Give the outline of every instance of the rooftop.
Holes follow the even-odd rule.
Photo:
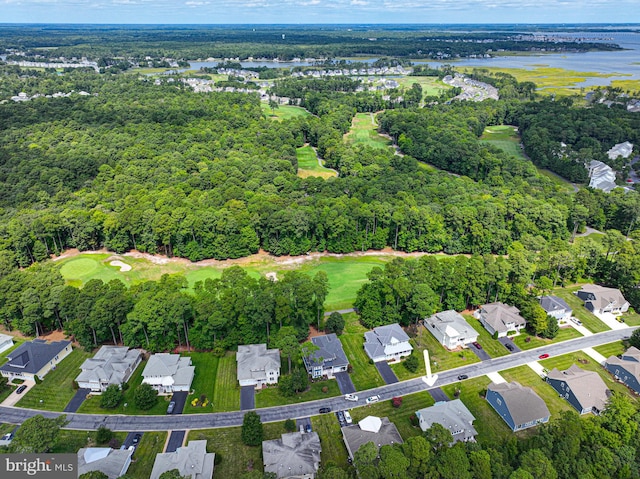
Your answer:
[[[277,349],[267,349],[266,344],[262,343],[261,344],[243,345],[238,346],[238,351],[236,355],[237,367],[237,374],[238,380],[260,379],[263,375],[264,371],[269,370],[280,370],[280,351]]]
[[[583,370],[575,365],[571,365],[566,371],[561,371],[555,368],[548,374],[548,378],[563,381],[567,384],[583,408],[594,408],[601,412],[604,409],[610,393],[603,380],[597,372]]]
[[[516,382],[496,384],[492,382],[487,389],[499,393],[504,401],[508,409],[515,424],[519,425],[528,423],[532,421],[550,416],[550,413],[545,403],[531,388],[522,386]]]
[[[118,450],[109,448],[82,448],[77,451],[78,465],[78,476],[93,471],[99,471],[107,475],[109,479],[115,479],[123,475],[128,467],[128,463],[134,451],[133,449]]]
[[[211,479],[213,475],[215,454],[206,452],[207,440],[189,441],[187,446],[178,448],[175,452],[157,454],[149,479],[158,479],[162,473],[177,468],[181,476],[185,476],[191,479]]]
[[[49,343],[43,340],[35,339],[35,340],[26,342],[22,344],[8,355],[8,362],[0,367],[0,370],[9,372],[37,374],[44,366],[52,360],[72,342],[68,341],[59,341]]]
[[[321,445],[319,437],[316,432],[304,433],[295,432],[282,434],[281,438],[268,441],[263,441],[262,446],[264,468],[265,472],[271,472],[276,474],[278,479],[290,477],[296,477],[306,475],[311,475],[317,473],[320,462]]]
[[[446,311],[438,312],[424,321],[429,325],[429,327],[437,329],[442,332],[445,336],[450,337],[464,336],[465,337],[476,336],[479,334],[467,322],[460,314],[453,310],[448,310]]]
[[[372,420],[373,416],[369,416],[358,424],[341,428],[345,444],[350,457],[352,458],[359,448],[368,442],[372,442],[379,448],[384,445],[398,444],[402,444],[403,440],[396,427],[387,417],[379,418],[380,423],[380,427],[372,428],[373,423],[377,424],[377,421]],[[359,424],[362,423],[363,428]],[[377,428],[377,432],[373,432]]]
[[[310,363],[314,365],[323,365],[331,367],[346,365],[349,363],[341,343],[336,334],[332,333],[326,335],[313,337],[311,340],[313,344],[320,348],[307,357],[304,358],[305,363]]]
[[[455,441],[471,439],[478,434],[473,425],[475,418],[460,399],[456,399],[452,401],[445,401],[439,402],[430,407],[422,409],[416,412],[419,419],[420,428],[424,431],[436,423],[440,424],[450,431]]]

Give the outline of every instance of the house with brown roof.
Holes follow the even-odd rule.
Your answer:
[[[518,332],[526,326],[526,320],[519,314],[520,310],[514,306],[510,306],[500,302],[496,302],[483,305],[473,314],[478,319],[488,332],[492,335],[496,333],[498,337],[505,337],[509,331],[513,331]]]
[[[487,388],[486,399],[487,401],[514,432],[529,428],[548,421],[550,417],[550,413],[545,403],[531,388],[521,386],[518,382],[496,384],[492,382]]]
[[[604,409],[611,392],[606,385],[598,373],[594,371],[585,371],[574,364],[566,370],[562,371],[555,368],[548,374],[546,380],[558,393],[561,397],[565,399],[581,414],[591,413],[598,414]]]

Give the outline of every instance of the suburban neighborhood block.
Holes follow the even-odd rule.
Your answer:
[[[608,399],[611,393],[598,373],[594,371],[587,371],[583,370],[574,364],[564,371],[561,371],[555,368],[548,374],[546,379],[549,384],[581,414],[591,413],[598,414],[604,410]]]
[[[364,348],[369,357],[375,362],[386,361],[399,361],[402,357],[410,355],[413,349],[409,342],[409,337],[397,323],[393,324],[377,327],[370,331],[364,333],[365,341]]]
[[[456,399],[452,401],[442,401],[435,404],[433,406],[416,411],[416,415],[418,419],[420,427],[424,432],[428,429],[435,423],[440,424],[451,432],[453,439],[452,444],[461,441],[475,441],[475,437],[478,433],[473,426],[473,422],[475,418],[460,399]]]
[[[526,326],[526,320],[521,316],[518,308],[499,302],[486,304],[481,307],[473,314],[481,323],[489,333],[493,334],[497,333],[498,338],[505,337],[509,331],[513,331],[518,332]]]
[[[238,346],[238,351],[236,355],[237,367],[237,375],[240,386],[254,386],[257,390],[268,384],[277,384],[280,374],[280,368],[281,364],[280,353],[279,349],[267,349],[266,344],[262,344],[242,345]]]
[[[554,317],[560,322],[569,322],[573,312],[570,306],[561,298],[551,295],[550,295],[540,297],[540,306],[546,311],[548,315]]]
[[[332,333],[323,336],[319,336],[311,338],[312,343],[320,349],[307,356],[303,357],[304,363],[308,373],[314,378],[319,378],[324,376],[332,379],[335,373],[347,371],[349,363],[341,343],[336,334]]]
[[[179,391],[189,391],[193,380],[195,369],[191,362],[191,358],[187,357],[181,357],[177,354],[159,353],[151,356],[143,371],[143,383],[149,384],[162,395],[169,395]]]
[[[630,347],[620,357],[612,356],[607,359],[605,363],[605,367],[615,378],[623,383],[637,393],[640,393],[640,350],[634,347]]]
[[[550,413],[545,403],[531,388],[522,386],[516,382],[496,384],[492,382],[487,389],[486,399],[507,424],[514,432],[538,425],[549,421]]]
[[[583,288],[575,293],[579,298],[583,300],[586,308],[594,314],[600,314],[604,313],[619,314],[627,312],[629,308],[629,304],[622,294],[619,289],[603,287],[599,285],[588,284],[581,287]]]
[[[130,349],[125,346],[102,346],[93,358],[86,359],[80,367],[82,372],[76,378],[79,387],[89,389],[93,392],[104,392],[110,384],[120,385],[127,382],[142,360],[142,351],[137,349]]]
[[[211,479],[213,475],[215,454],[206,452],[207,440],[195,440],[189,442],[187,446],[180,447],[174,452],[157,454],[151,473],[150,479],[159,479],[160,475],[165,472],[170,470],[177,469],[181,477],[186,477],[190,479]]]
[[[436,339],[444,346],[449,349],[454,349],[458,347],[464,347],[470,343],[476,342],[479,334],[467,322],[460,314],[453,310],[449,310],[437,313],[425,320],[425,326]]]
[[[13,338],[13,337],[8,335],[2,334],[0,334],[0,352],[6,351],[6,350],[10,348],[14,345]]]
[[[110,479],[116,479],[126,474],[132,459],[134,448],[119,450],[108,448],[82,448],[77,452],[78,462],[78,476],[94,471],[99,471],[105,474]]]
[[[22,344],[8,355],[8,362],[0,367],[0,373],[5,377],[12,379],[35,380],[36,375],[39,379],[43,379],[47,373],[72,352],[71,341],[66,341],[48,342],[38,339],[36,339]]]
[[[283,433],[280,439],[271,440],[262,442],[264,471],[274,473],[278,479],[290,478],[295,479],[303,478],[313,479],[319,469],[321,448],[320,438],[316,432],[303,433],[299,432]]]
[[[395,425],[386,417],[381,418],[373,416],[367,416],[356,424],[341,428],[345,444],[350,458],[353,459],[355,454],[361,446],[369,442],[373,442],[379,448],[384,445],[402,444],[403,440]]]

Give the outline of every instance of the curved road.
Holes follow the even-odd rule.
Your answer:
[[[67,429],[94,430],[103,425],[115,431],[159,431],[193,429],[205,429],[223,427],[238,426],[242,424],[244,412],[237,412],[184,415],[154,416],[92,415],[70,413],[66,415],[69,422]],[[433,388],[455,383],[459,374],[466,374],[471,378],[485,375],[489,373],[515,367],[537,360],[539,355],[545,353],[556,356],[622,339],[630,334],[635,328],[626,328],[622,330],[613,330],[509,355],[438,373],[438,379]],[[418,378],[389,385],[366,391],[358,391],[359,399],[358,403],[345,401],[342,396],[297,404],[258,409],[263,422],[271,422],[317,415],[320,407],[329,407],[336,410],[365,405],[365,397],[376,394],[380,395],[382,400],[390,399],[395,396],[402,396],[429,389],[422,379]],[[48,417],[55,417],[63,413],[41,411],[10,407],[0,407],[0,422],[19,424],[38,413]]]

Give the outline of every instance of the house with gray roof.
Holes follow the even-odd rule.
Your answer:
[[[267,349],[266,344],[262,344],[242,345],[238,346],[238,351],[236,355],[237,367],[237,375],[240,386],[254,386],[257,390],[267,384],[276,384],[279,380],[281,363],[280,352],[278,349]]]
[[[616,173],[610,166],[598,160],[591,160],[587,167],[589,179],[590,177],[589,187],[601,190],[609,194],[614,189],[618,187],[615,182],[616,178]]]
[[[84,361],[80,367],[81,373],[77,376],[76,381],[79,387],[89,389],[95,393],[104,392],[109,385],[113,384],[120,385],[127,382],[142,360],[142,351],[138,349],[130,349],[125,346],[102,346],[95,355],[95,356]]]
[[[299,432],[283,433],[280,439],[271,440],[262,442],[262,447],[264,471],[274,473],[278,479],[314,479],[320,464],[321,443],[317,432],[303,433]]]
[[[583,370],[574,364],[564,371],[561,371],[555,368],[547,375],[546,381],[581,414],[591,413],[598,414],[603,411],[605,407],[611,392],[597,372]]]
[[[609,313],[614,314],[621,314],[628,311],[629,307],[629,303],[622,294],[619,289],[605,287],[593,284],[585,284],[580,290],[575,293],[584,303],[585,307],[590,311],[595,314]]]
[[[505,337],[509,331],[513,331],[518,332],[526,326],[526,320],[521,316],[518,308],[498,302],[482,305],[473,315],[478,319],[488,332],[492,335],[496,333],[498,337]]]
[[[308,372],[313,378],[317,378],[325,376],[329,378],[333,378],[335,373],[340,372],[346,372],[348,368],[349,362],[344,351],[341,343],[336,334],[332,333],[323,336],[319,336],[311,338],[311,342],[320,349],[313,352],[309,355],[303,357],[304,364]]]
[[[361,446],[372,441],[378,449],[384,445],[402,444],[403,440],[396,426],[386,417],[379,418],[374,416],[368,416],[360,421],[356,424],[341,428],[344,441],[350,458],[353,459],[355,454]]]
[[[409,341],[409,337],[397,323],[393,324],[377,327],[370,331],[364,333],[365,340],[364,347],[366,353],[374,362],[387,361],[399,361],[402,357],[410,355],[413,349]]]
[[[14,345],[13,338],[13,337],[8,335],[2,334],[0,334],[0,353],[9,349]]]
[[[464,347],[468,344],[477,341],[478,333],[460,314],[453,310],[449,310],[436,313],[424,321],[426,329],[445,347],[449,349],[454,349],[458,347]]]
[[[604,366],[616,379],[620,381],[637,393],[640,394],[640,350],[634,347],[629,347],[620,357],[612,356],[606,360]]]
[[[162,395],[170,395],[178,391],[190,391],[191,385],[194,375],[195,369],[191,362],[191,358],[187,357],[182,357],[178,354],[160,353],[151,356],[143,371],[143,383],[149,384]]]
[[[35,380],[36,375],[39,379],[44,378],[46,374],[72,352],[71,341],[46,342],[46,340],[36,339],[22,344],[8,355],[8,362],[0,367],[0,373],[5,377],[9,379]]]
[[[609,159],[613,160],[621,156],[625,159],[629,158],[633,151],[633,144],[626,140],[625,142],[617,144],[607,151],[607,156],[608,154]]]
[[[441,424],[446,429],[451,432],[453,439],[453,443],[461,441],[475,441],[475,436],[477,436],[477,432],[473,426],[473,422],[475,418],[460,399],[456,399],[452,401],[442,401],[435,404],[433,406],[416,411],[416,416],[423,431],[427,430],[435,423]]]
[[[492,382],[487,388],[486,399],[489,403],[505,422],[514,432],[529,428],[549,421],[550,413],[545,403],[531,388],[522,386],[516,382],[496,384]]]
[[[128,449],[118,450],[110,448],[83,448],[79,449],[77,454],[78,462],[78,476],[94,471],[98,471],[104,473],[110,479],[115,479],[125,475],[131,462],[133,453],[136,450],[132,447]]]
[[[572,315],[572,308],[561,298],[551,295],[550,295],[540,297],[540,306],[546,311],[547,315],[551,316],[562,322],[569,321]]]
[[[190,479],[210,479],[213,477],[215,453],[206,453],[207,440],[189,441],[187,446],[180,447],[174,452],[157,454],[149,479],[159,479],[160,475],[171,470],[177,469],[182,477],[186,477]]]

